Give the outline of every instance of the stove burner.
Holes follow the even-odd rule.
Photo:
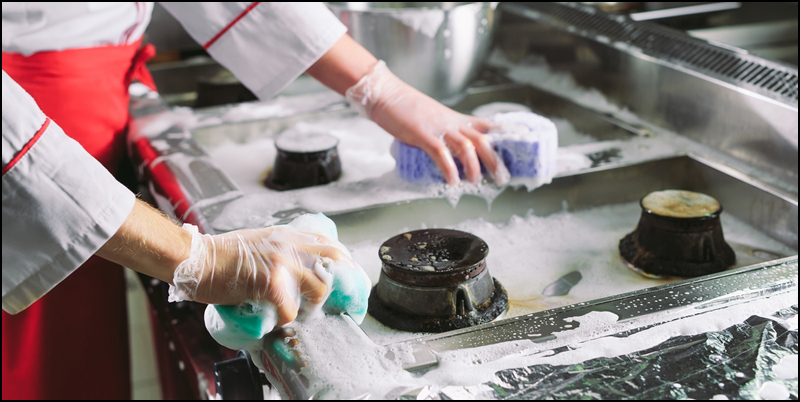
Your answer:
[[[729,245],[725,242],[719,217],[723,208],[716,199],[701,193],[677,190],[667,190],[649,193],[640,202],[642,213],[637,228],[621,240],[619,244],[620,254],[629,266],[639,273],[649,277],[671,276],[692,277],[723,271],[735,263],[735,254]]]
[[[278,138],[275,143],[277,153],[274,166],[264,181],[264,185],[272,189],[280,191],[296,189],[329,183],[338,179],[341,174],[341,164],[337,149],[338,139],[328,134],[320,133],[307,133],[287,132]]]
[[[489,275],[486,265],[488,246],[483,240],[469,233],[445,229],[424,229],[398,235],[386,241],[378,251],[383,264],[380,279],[370,295],[369,313],[381,323],[395,329],[416,332],[441,332],[489,322],[504,313],[508,306],[507,294],[500,283]]]

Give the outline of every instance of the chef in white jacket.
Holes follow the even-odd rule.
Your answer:
[[[140,201],[114,178],[124,157],[125,131],[129,116],[127,86],[135,79],[153,86],[143,63],[153,54],[152,47],[141,46],[141,37],[151,17],[153,3],[2,3],[3,96],[2,154],[3,164],[3,398],[130,398],[130,389],[124,282],[120,264],[173,284],[176,269],[195,269],[197,280],[189,288],[193,301],[229,305],[253,298],[265,298],[279,306],[280,324],[295,318],[298,307],[283,297],[283,276],[288,272],[312,301],[325,293],[325,285],[307,268],[293,265],[280,253],[266,252],[258,246],[272,229],[239,231],[217,236],[195,237]],[[436,162],[451,185],[459,181],[452,155],[463,161],[466,178],[475,183],[480,177],[479,158],[492,173],[499,167],[496,156],[482,133],[488,131],[488,122],[454,112],[399,80],[380,62],[347,35],[345,27],[320,3],[163,3],[205,50],[261,99],[269,99],[304,72],[343,95],[365,115],[400,140],[424,149]],[[341,258],[335,249],[300,247],[290,239],[282,250]],[[248,291],[230,292],[237,287]]]

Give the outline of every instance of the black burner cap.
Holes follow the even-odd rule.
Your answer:
[[[278,138],[275,143],[277,153],[273,169],[264,181],[264,185],[274,190],[283,191],[325,184],[335,181],[341,176],[341,163],[337,149],[338,139],[331,135],[324,133],[307,133],[287,132]]]
[[[462,282],[479,274],[485,269],[485,260],[488,255],[488,246],[482,239],[469,233],[446,229],[423,229],[400,234],[384,242],[378,252],[383,264],[383,272],[391,278],[406,284],[422,286],[442,286]]]
[[[629,266],[648,276],[669,276],[694,277],[722,271],[733,265],[736,260],[734,252],[724,239],[720,218],[722,207],[717,200],[705,194],[680,190],[666,190],[649,193],[640,202],[642,213],[636,229],[621,240],[619,244],[620,254]]]

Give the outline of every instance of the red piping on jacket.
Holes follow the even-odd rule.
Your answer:
[[[242,12],[238,16],[219,32],[207,42],[202,46],[206,51],[211,46],[225,33],[235,24],[257,5],[260,3],[258,2],[254,2],[249,6]]]
[[[2,171],[2,175],[4,175],[20,160],[37,141],[46,130],[50,123],[51,119],[48,117],[43,125],[20,151],[7,165],[3,167]]]

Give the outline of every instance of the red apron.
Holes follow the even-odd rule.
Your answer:
[[[93,257],[53,289],[25,310],[16,315],[2,314],[2,399],[130,399],[130,377],[125,279],[121,267],[98,257]],[[115,175],[125,151],[125,135],[128,122],[128,87],[134,78],[153,88],[153,82],[143,63],[155,54],[152,44],[141,48],[139,42],[129,45],[40,52],[26,57],[19,54],[2,53],[2,69],[34,98],[41,110]]]

